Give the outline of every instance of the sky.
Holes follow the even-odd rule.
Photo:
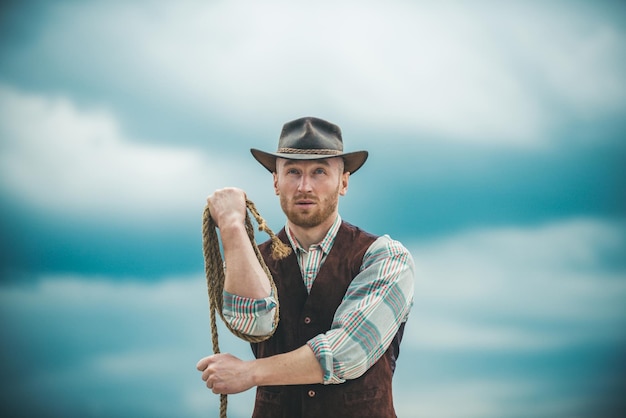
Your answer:
[[[318,116],[341,126],[346,151],[369,150],[369,161],[351,178],[348,194],[339,201],[342,218],[369,231],[401,240],[416,261],[415,299],[394,378],[394,399],[399,418],[623,417],[626,411],[626,207],[626,5],[618,1],[315,1],[59,1],[4,1],[0,7],[0,371],[0,413],[15,417],[216,417],[220,400],[203,386],[194,364],[211,351],[208,304],[201,245],[201,218],[207,195],[219,187],[242,187],[275,232],[285,224],[268,172],[248,153],[251,147],[274,152],[282,124],[303,116]],[[250,347],[220,327],[221,350],[251,360]],[[229,396],[229,417],[250,417],[254,393]]]

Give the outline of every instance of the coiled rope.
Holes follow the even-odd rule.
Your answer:
[[[232,328],[223,315],[223,293],[225,277],[224,266],[219,244],[219,240],[216,230],[217,226],[210,214],[209,205],[204,208],[202,225],[203,245],[203,250],[209,302],[212,344],[214,354],[220,353],[215,311],[217,311],[227,328],[236,336],[248,342],[256,343],[264,341],[271,337],[274,333],[262,336],[255,336],[244,334],[237,330]],[[271,230],[258,212],[253,202],[246,199],[246,212],[245,225],[247,233],[257,258],[269,280],[274,297],[278,297],[276,286],[269,270],[261,255],[255,240],[253,227],[248,211],[253,215],[257,222],[259,231],[265,231],[271,238],[272,258],[277,260],[287,257],[291,252],[291,248],[283,243]],[[226,418],[227,400],[227,395],[223,394],[220,397],[220,418]],[[274,318],[275,330],[279,319],[279,310],[278,305],[275,310]]]

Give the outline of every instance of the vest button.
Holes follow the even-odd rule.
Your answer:
[[[311,322],[311,318],[309,317],[305,317],[304,319],[304,323],[306,324],[310,324]]]
[[[316,393],[315,391],[311,390],[308,391],[308,396],[312,398],[315,397]]]

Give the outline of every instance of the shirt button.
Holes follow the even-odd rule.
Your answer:
[[[315,391],[311,390],[308,391],[308,396],[312,398],[315,397],[316,393]]]
[[[304,319],[304,323],[306,324],[310,324],[311,322],[311,318],[309,317],[305,317]]]

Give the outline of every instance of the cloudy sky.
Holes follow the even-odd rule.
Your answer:
[[[249,147],[274,151],[282,123],[306,115],[322,117],[342,126],[346,150],[368,149],[371,159],[351,180],[349,193],[339,204],[343,218],[377,234],[388,234],[404,243],[417,261],[416,297],[394,380],[396,409],[401,418],[617,417],[626,414],[626,187],[626,6],[618,1],[456,1],[321,2],[279,1],[67,1],[4,1],[0,9],[0,342],[0,412],[14,417],[217,417],[218,399],[203,386],[194,364],[211,350],[200,228],[205,197],[220,186],[243,187],[275,231],[285,222],[267,172],[251,158]],[[236,418],[251,415],[252,391],[230,397],[229,416]],[[221,349],[251,359],[248,346],[221,329]]]

